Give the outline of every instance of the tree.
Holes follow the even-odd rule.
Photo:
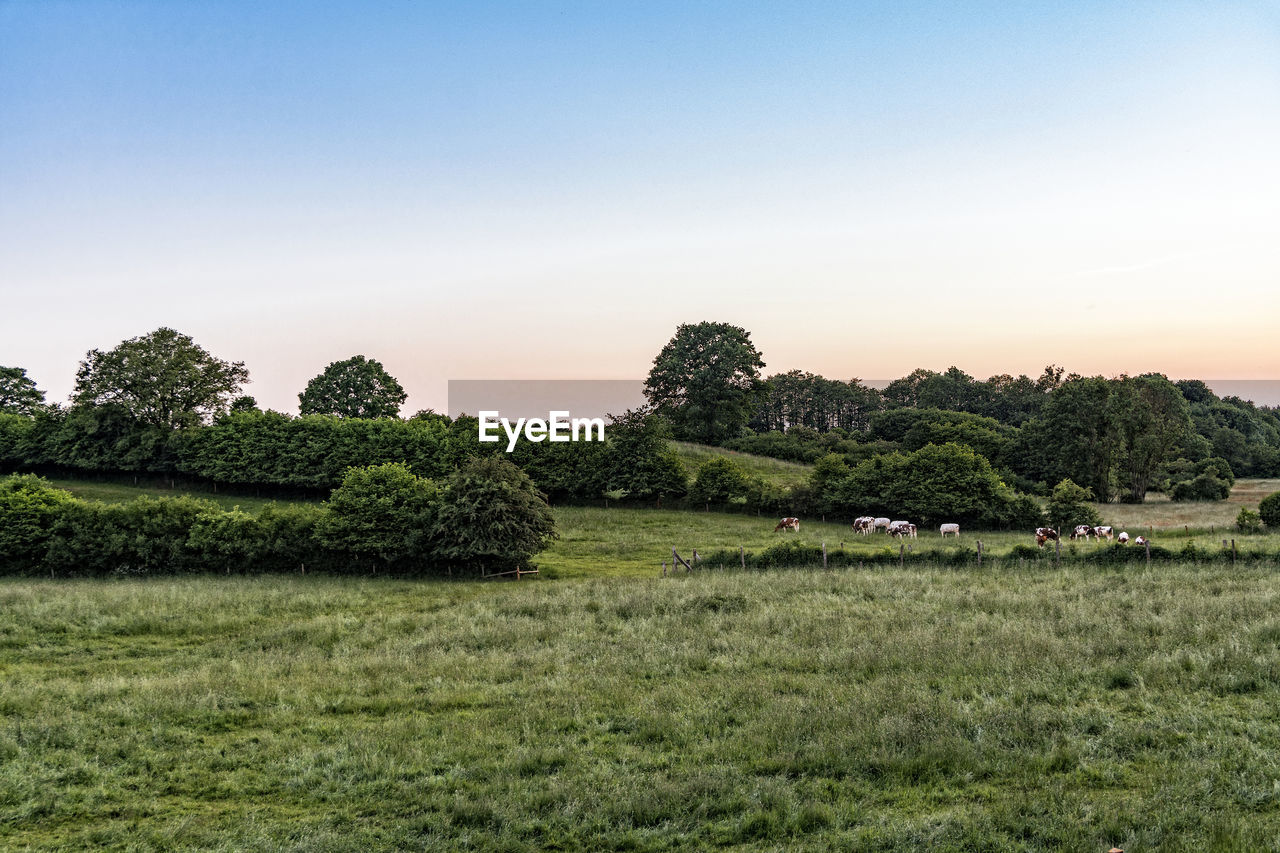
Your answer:
[[[1091,489],[1079,486],[1069,479],[1064,479],[1053,489],[1046,508],[1046,512],[1050,525],[1061,531],[1069,530],[1078,525],[1098,526],[1101,522],[1100,517],[1091,503],[1093,496]]]
[[[675,335],[655,358],[645,385],[646,397],[659,413],[671,421],[675,438],[714,444],[739,434],[750,418],[763,385],[759,372],[764,365],[762,357],[751,342],[749,333],[742,328],[723,323],[680,324]]]
[[[544,498],[527,475],[512,463],[498,456],[474,458],[449,477],[443,494],[436,527],[436,552],[446,560],[465,567],[498,571],[527,566],[531,558],[546,547],[557,536],[554,518]]]
[[[401,385],[387,372],[379,361],[356,355],[348,359],[329,364],[323,372],[311,380],[299,395],[300,414],[329,414],[347,418],[377,418],[396,417],[407,396]]]
[[[226,412],[231,401],[248,380],[248,373],[242,362],[228,362],[215,357],[199,346],[188,335],[163,327],[147,335],[126,340],[107,352],[90,350],[80,365],[73,395],[74,402],[86,405],[117,404],[133,418],[147,425],[172,429],[196,425]]]
[[[429,555],[429,542],[438,502],[437,489],[431,480],[416,476],[404,463],[387,463],[366,467],[349,469],[340,486],[333,491],[327,506],[327,513],[318,526],[318,537],[325,546],[342,550],[364,557],[374,557],[388,564]]]
[[[14,367],[0,367],[0,413],[27,415],[32,414],[43,406],[45,399],[45,393],[37,388],[35,382],[26,376],[26,369]]]
[[[1119,468],[1122,482],[1128,489],[1127,500],[1134,503],[1142,503],[1158,468],[1171,459],[1193,429],[1187,402],[1178,388],[1163,375],[1148,374],[1120,380],[1116,385],[1116,392],[1113,396],[1113,416],[1119,440]]]
[[[690,497],[697,501],[705,502],[728,503],[735,499],[744,499],[749,491],[750,481],[745,471],[728,457],[716,456],[707,460],[700,466],[690,490]]]

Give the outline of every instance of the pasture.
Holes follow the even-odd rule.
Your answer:
[[[959,539],[941,537],[936,527],[921,529],[916,540],[897,540],[881,533],[865,537],[853,534],[848,522],[804,517],[800,532],[772,532],[778,519],[750,514],[614,506],[609,508],[562,506],[553,507],[561,537],[535,559],[545,578],[652,577],[661,574],[661,562],[670,563],[673,546],[688,560],[694,548],[705,554],[720,549],[758,551],[788,539],[859,554],[897,553],[900,543],[916,552],[973,550],[977,539],[983,540],[985,554],[997,558],[1018,544],[1035,544],[1029,531],[975,531],[965,527]],[[1173,503],[1155,494],[1143,505],[1097,504],[1105,522],[1132,533],[1152,536],[1153,543],[1176,550],[1189,540],[1202,549],[1220,548],[1223,539],[1236,539],[1238,549],[1280,552],[1280,532],[1245,536],[1234,531],[1234,519],[1241,506],[1256,507],[1260,499],[1280,489],[1280,479],[1239,481],[1229,501]],[[182,488],[175,491],[149,485],[137,486],[95,481],[55,479],[51,482],[89,500],[124,501],[143,495],[187,494],[213,500],[228,509],[234,506],[256,513],[270,500]],[[1064,534],[1063,554],[1070,555],[1102,546],[1092,541],[1071,542]]]
[[[286,577],[0,582],[0,805],[0,849],[675,850],[706,848],[816,850],[1259,850],[1280,848],[1280,617],[1280,579],[1272,569],[1167,566],[1123,571],[1068,566],[1056,571],[904,570],[752,573],[493,584]]]

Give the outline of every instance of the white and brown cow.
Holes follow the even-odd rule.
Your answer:
[[[1047,527],[1036,528],[1035,537],[1037,546],[1042,548],[1047,541],[1058,541],[1059,537],[1058,533],[1055,529]]]
[[[1070,538],[1074,539],[1083,538],[1087,540],[1093,535],[1094,529],[1091,525],[1076,525]]]
[[[1127,544],[1130,540],[1129,534],[1123,531],[1118,534],[1117,541],[1121,544]]]
[[[901,520],[895,520],[890,523],[888,530],[889,534],[900,538],[902,537],[915,538],[915,525],[907,521]]]
[[[1114,533],[1112,526],[1095,526],[1093,529],[1093,534],[1096,539],[1100,540],[1104,538],[1109,541],[1113,539]]]
[[[790,529],[798,533],[800,526],[800,519],[796,517],[783,517],[776,526],[774,532]]]
[[[1144,547],[1149,545],[1149,541],[1146,537],[1139,535],[1134,539],[1134,544],[1139,547]]]
[[[944,538],[949,534],[953,535],[958,538],[960,534],[960,528],[958,523],[945,523],[940,525],[940,535]]]
[[[862,516],[857,518],[853,521],[852,526],[854,532],[863,535],[868,535],[874,531],[875,525],[875,517]]]
[[[876,517],[874,520],[874,529],[877,530],[884,528],[885,532],[888,534],[891,523],[890,519],[886,517]]]

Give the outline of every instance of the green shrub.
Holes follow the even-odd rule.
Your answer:
[[[6,477],[0,481],[0,571],[13,574],[30,572],[42,566],[52,537],[52,531],[58,519],[76,501],[68,492],[54,487],[42,478],[32,475]]]
[[[1261,533],[1263,526],[1262,516],[1258,512],[1242,507],[1236,518],[1235,524],[1238,531],[1245,534]]]
[[[1100,516],[1092,505],[1093,495],[1091,490],[1080,486],[1069,479],[1064,479],[1052,491],[1046,509],[1046,514],[1050,525],[1063,534],[1077,525],[1097,526],[1101,523]]]
[[[437,490],[432,481],[416,476],[404,463],[387,463],[379,465],[348,469],[341,486],[334,490],[327,504],[327,512],[317,524],[317,536],[325,547],[350,553],[358,558],[375,560],[387,567],[408,561],[421,561],[430,556],[430,538],[439,504]]]
[[[1265,498],[1259,503],[1258,514],[1262,522],[1266,524],[1269,529],[1276,530],[1280,530],[1280,491]]]
[[[745,499],[750,491],[750,479],[739,465],[727,457],[718,456],[709,459],[701,465],[690,489],[690,499],[699,502],[727,503],[735,499]]]
[[[465,568],[504,571],[529,565],[531,558],[546,547],[557,535],[553,516],[543,496],[524,472],[506,460],[496,456],[472,460],[448,478],[438,511],[434,552],[442,559]]]

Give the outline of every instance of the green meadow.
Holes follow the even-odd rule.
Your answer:
[[[1262,850],[1280,847],[1280,585],[1274,568],[1165,565],[1149,569],[788,571],[522,583],[420,582],[312,577],[209,577],[106,581],[5,580],[0,586],[0,849],[422,850],[831,850]]]

